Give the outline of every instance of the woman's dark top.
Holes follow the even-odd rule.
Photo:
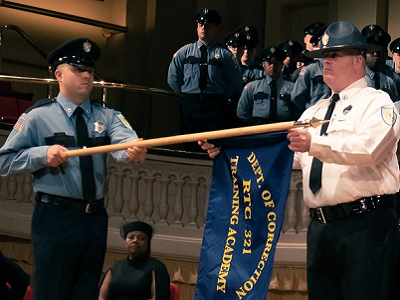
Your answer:
[[[140,261],[134,261],[127,259],[117,261],[114,266],[110,269],[112,277],[109,288],[109,300],[146,300],[151,298],[151,293],[152,271],[154,270],[155,274],[156,294],[156,300],[170,300],[170,280],[169,275],[165,266],[162,262],[152,257],[148,256]]]

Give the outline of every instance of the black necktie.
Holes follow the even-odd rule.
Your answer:
[[[321,188],[322,163],[318,158],[314,157],[312,162],[309,181],[309,186],[311,190],[314,194]],[[331,101],[327,111],[324,119],[326,120],[330,120],[333,111],[336,103],[339,99],[339,95],[338,94],[334,94],[331,99]],[[325,135],[327,130],[328,124],[330,123],[326,123],[322,125],[321,126],[321,130],[320,135]]]
[[[277,83],[275,80],[271,80],[270,85],[271,94],[270,99],[270,107],[269,118],[271,123],[275,122],[277,118]]]
[[[93,171],[93,165],[92,156],[80,156],[80,166],[82,178],[82,182],[83,196],[88,202],[94,201],[96,197],[95,194],[95,183]],[[88,130],[83,116],[84,110],[80,107],[75,108],[76,120],[76,130],[78,147],[82,148],[90,145],[90,140],[88,136]]]
[[[380,81],[379,72],[375,72],[377,73],[374,73],[374,85],[375,89],[379,90],[380,88]]]
[[[201,53],[200,68],[200,74],[199,87],[201,91],[204,91],[206,88],[207,84],[208,72],[207,53],[207,47],[204,45],[203,44],[200,48]]]

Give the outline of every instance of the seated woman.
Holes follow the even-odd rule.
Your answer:
[[[120,233],[126,244],[127,258],[123,260],[117,261],[113,267],[107,271],[100,287],[99,300],[170,300],[170,278],[165,266],[162,262],[150,256],[150,249],[151,239],[153,235],[153,228],[145,222],[137,221],[125,224],[121,228]]]

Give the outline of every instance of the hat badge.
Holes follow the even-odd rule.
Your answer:
[[[238,38],[239,37],[239,33],[235,33],[234,36],[234,37]]]
[[[289,40],[288,43],[289,46],[292,47],[294,45],[292,40]]]
[[[246,39],[249,40],[251,39],[251,36],[248,34],[247,33]]]
[[[204,7],[203,12],[205,15],[208,14],[209,11],[206,7],[205,9]]]
[[[84,52],[88,53],[89,51],[90,53],[92,45],[90,44],[88,40],[83,43],[83,48]]]
[[[250,29],[247,25],[244,29],[247,33]]]
[[[273,55],[274,54],[276,50],[274,49],[276,48],[272,47],[271,46],[270,51]]]
[[[327,45],[329,41],[329,35],[326,33],[325,32],[321,39],[323,46],[327,46]]]
[[[369,27],[370,30],[372,31],[374,29],[374,25],[372,23]]]

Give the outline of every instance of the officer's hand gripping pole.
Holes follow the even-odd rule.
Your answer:
[[[148,148],[176,144],[191,142],[195,142],[201,140],[209,140],[240,136],[264,133],[272,132],[285,131],[297,127],[301,127],[306,128],[311,126],[315,128],[325,123],[329,122],[329,120],[321,120],[314,118],[310,120],[284,122],[261,125],[242,127],[197,133],[150,139],[146,140],[136,140],[129,142],[110,145],[87,148],[66,151],[67,156],[72,157],[81,156],[125,150],[131,147],[144,147]]]

